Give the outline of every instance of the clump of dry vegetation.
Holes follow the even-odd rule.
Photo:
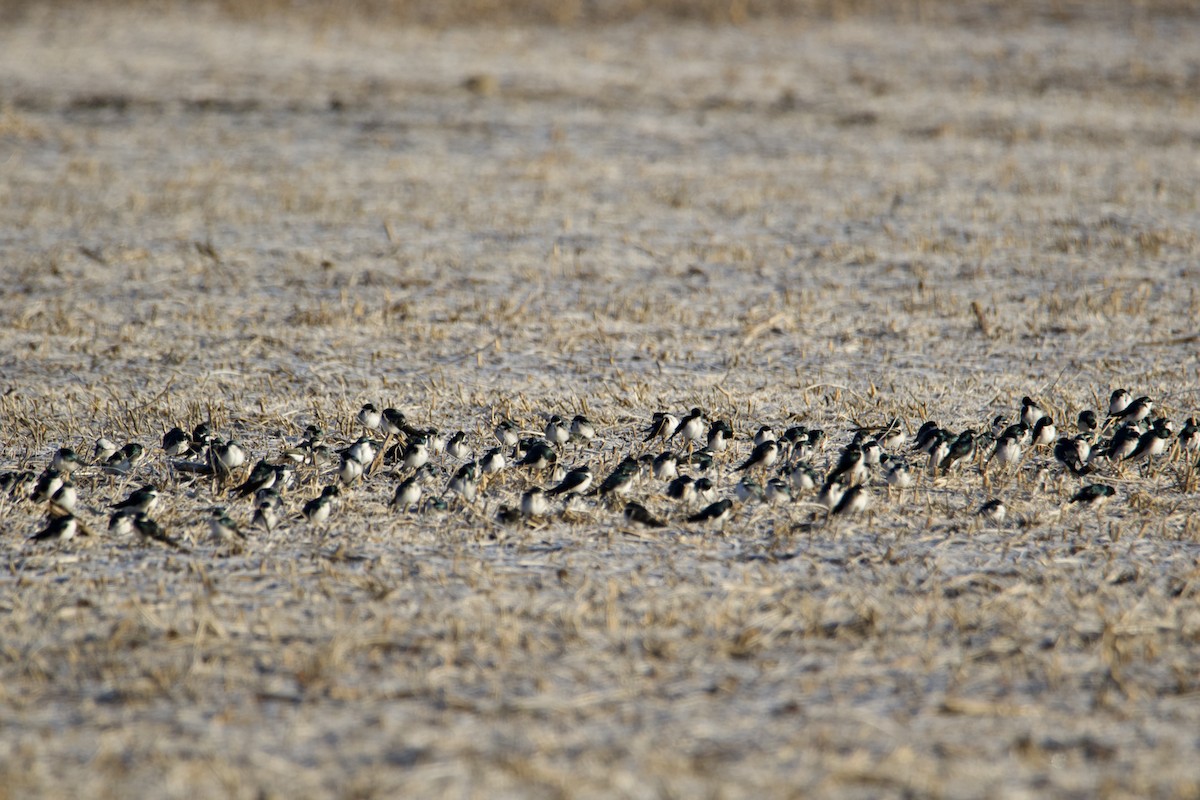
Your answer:
[[[608,26],[459,27],[411,6],[377,7],[379,16],[444,25],[282,25],[275,5],[183,15],[169,7],[52,5],[24,10],[0,30],[0,231],[0,470],[40,470],[62,445],[88,455],[97,436],[144,444],[148,459],[132,473],[80,472],[78,517],[95,530],[63,544],[30,543],[46,508],[25,498],[0,501],[7,567],[0,572],[0,765],[9,794],[208,796],[295,794],[544,796],[1018,794],[1195,795],[1197,474],[1171,455],[1077,480],[1042,451],[1007,473],[971,465],[891,493],[875,479],[871,511],[826,524],[810,505],[741,503],[723,527],[683,524],[679,508],[646,487],[634,496],[670,523],[662,530],[632,526],[617,505],[582,503],[527,525],[495,522],[496,504],[513,502],[534,476],[502,473],[474,505],[410,514],[391,509],[391,466],[346,491],[338,512],[323,526],[295,518],[332,474],[300,468],[284,521],[271,533],[249,529],[251,504],[173,466],[158,447],[165,429],[206,423],[259,458],[296,444],[311,423],[340,446],[360,436],[354,413],[368,400],[402,409],[416,426],[465,431],[478,454],[501,415],[540,431],[547,413],[586,414],[600,431],[593,446],[564,453],[606,475],[656,410],[702,409],[732,421],[741,438],[718,470],[723,493],[758,424],[820,426],[831,439],[815,465],[825,471],[855,427],[933,419],[958,432],[1036,398],[1064,428],[1120,385],[1156,398],[1156,412],[1181,422],[1200,406],[1197,371],[1195,20],[1166,4],[1066,4],[1014,26],[991,5],[926,3],[876,17],[866,5],[829,3],[755,23],[764,6],[743,5],[745,26],[714,26],[581,4],[568,21],[625,20]],[[105,533],[110,505],[151,480],[165,489],[154,518],[192,552]],[[221,504],[250,535],[243,544],[209,540],[209,507]],[[1090,479],[1116,487],[1107,506],[1079,511],[1065,502]],[[974,513],[993,495],[1009,506],[999,524]],[[734,17],[735,5],[700,6],[702,19]],[[491,21],[488,7],[450,6]]]

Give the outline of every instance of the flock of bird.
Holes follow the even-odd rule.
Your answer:
[[[887,495],[953,473],[977,472],[990,496],[977,510],[983,520],[999,524],[1006,516],[1005,503],[992,490],[1027,473],[1031,465],[1042,471],[1055,465],[1064,476],[1081,479],[1067,503],[1097,508],[1117,492],[1113,485],[1095,480],[1134,468],[1151,471],[1163,460],[1185,459],[1186,470],[1199,470],[1200,432],[1193,416],[1178,429],[1168,418],[1155,416],[1153,399],[1120,389],[1112,392],[1106,412],[1084,411],[1068,427],[1027,396],[1011,418],[1001,414],[988,425],[954,432],[926,420],[909,436],[901,420],[842,432],[849,439],[836,447],[823,430],[797,424],[777,433],[769,424],[738,436],[728,420],[710,419],[698,407],[681,416],[658,411],[625,452],[599,447],[605,438],[585,415],[548,415],[539,430],[527,430],[505,417],[494,422],[494,442],[460,431],[448,436],[433,428],[414,426],[401,411],[364,404],[351,426],[363,435],[338,445],[318,427],[309,425],[302,439],[251,465],[251,454],[237,441],[219,438],[207,422],[188,433],[176,426],[162,437],[163,464],[136,441],[120,446],[100,436],[87,463],[71,448],[59,447],[41,473],[26,468],[0,472],[0,498],[46,509],[47,519],[30,541],[66,542],[78,534],[94,535],[81,512],[98,510],[81,502],[80,487],[86,483],[93,497],[118,491],[101,502],[111,536],[130,536],[186,551],[194,537],[173,536],[153,517],[165,488],[148,482],[121,496],[145,474],[169,475],[174,487],[188,481],[201,489],[188,494],[212,499],[201,509],[213,539],[239,547],[253,528],[268,532],[289,524],[325,525],[341,503],[352,501],[362,485],[383,480],[395,483],[389,506],[404,515],[461,508],[482,511],[504,524],[536,523],[558,513],[568,516],[590,509],[622,509],[628,523],[658,529],[672,523],[719,526],[739,504],[806,504],[811,525],[864,513],[883,491]],[[610,462],[607,470],[597,471],[591,462]]]

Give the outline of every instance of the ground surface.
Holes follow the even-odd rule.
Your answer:
[[[933,418],[954,429],[985,424],[1033,394],[1064,423],[1120,385],[1150,396],[1177,423],[1200,409],[1197,363],[1200,268],[1200,20],[1114,13],[991,27],[985,14],[938,26],[850,19],[718,27],[645,21],[605,28],[471,30],[235,23],[213,16],[83,12],[29,10],[0,34],[0,467],[41,469],[61,444],[88,454],[96,436],[143,442],[151,455],[132,477],[81,476],[79,516],[103,534],[109,503],[150,479],[168,489],[157,519],[195,546],[190,556],[102,535],[53,546],[28,544],[44,513],[27,500],[0,502],[6,566],[0,581],[0,794],[95,796],[713,796],[1194,796],[1200,793],[1196,482],[1179,462],[1101,476],[1119,491],[1099,514],[1061,510],[1078,484],[1035,454],[1022,477],[985,484],[974,466],[890,500],[877,483],[872,516],[811,528],[812,506],[738,506],[722,534],[689,524],[646,483],[636,495],[673,521],[664,532],[633,531],[613,509],[585,503],[570,518],[502,528],[490,516],[530,479],[506,474],[473,509],[409,516],[388,512],[389,475],[350,491],[326,531],[296,521],[234,553],[205,537],[211,486],[177,481],[156,444],[167,427],[205,421],[268,456],[317,422],[339,443],[354,438],[353,413],[368,399],[401,408],[421,424],[468,431],[480,451],[501,413],[539,430],[547,413],[587,412],[601,429],[597,444],[565,457],[607,474],[655,410],[703,409],[732,420],[742,438],[717,473],[724,494],[758,424],[822,426],[831,440],[822,468],[856,425]],[[971,512],[993,494],[1010,505],[1006,523],[980,525]],[[318,484],[312,476],[287,499],[293,512]],[[222,499],[245,525],[249,504]]]

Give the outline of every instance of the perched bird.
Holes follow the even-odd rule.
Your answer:
[[[108,524],[107,529],[110,536],[121,537],[125,537],[134,534],[133,518],[137,512],[126,509],[122,509],[115,512],[111,515]]]
[[[77,489],[71,481],[69,477],[64,478],[61,486],[51,496],[50,501],[55,508],[63,512],[70,513],[74,513],[77,501],[78,495]]]
[[[143,540],[151,540],[166,544],[184,552],[189,552],[178,540],[166,534],[158,523],[143,512],[134,512],[132,521],[133,527]]]
[[[1146,396],[1142,396],[1137,398],[1130,403],[1121,412],[1110,415],[1120,422],[1129,423],[1135,423],[1140,422],[1148,417],[1152,411],[1154,404],[1152,399]]]
[[[104,436],[100,436],[95,440],[93,454],[93,463],[104,463],[117,452],[118,448],[116,444]]]
[[[536,472],[543,470],[557,462],[557,454],[548,442],[539,439],[532,442],[526,450],[524,456],[517,462],[517,466],[527,467]]]
[[[49,501],[62,486],[64,482],[64,477],[58,469],[51,466],[45,469],[37,479],[29,499],[36,502]]]
[[[422,487],[420,481],[420,473],[415,473],[397,485],[390,505],[406,510],[419,503],[422,493]]]
[[[1170,430],[1164,425],[1157,425],[1141,435],[1133,452],[1126,459],[1131,462],[1150,459],[1165,452],[1172,437]]]
[[[1069,503],[1077,503],[1082,506],[1097,508],[1102,505],[1115,494],[1115,488],[1105,484],[1090,484],[1080,489],[1070,498]]]
[[[821,482],[819,474],[807,462],[796,461],[789,469],[787,474],[794,490],[798,492],[805,492],[815,489]]]
[[[733,431],[731,426],[727,421],[721,420],[714,420],[711,424],[708,431],[706,439],[706,445],[708,449],[715,453],[724,452],[727,448],[729,442],[733,440]]]
[[[911,444],[911,449],[924,454],[928,455],[930,449],[930,445],[936,434],[941,430],[935,421],[930,420],[923,423],[915,434]]]
[[[594,477],[592,470],[586,466],[570,470],[557,486],[547,492],[546,495],[552,497],[563,495],[581,494],[585,492],[591,487]]]
[[[502,419],[497,425],[494,432],[497,439],[502,447],[512,447],[516,445],[520,439],[520,430],[518,426],[509,419]]]
[[[627,520],[652,528],[662,528],[667,525],[653,516],[645,506],[635,502],[630,502],[625,506],[624,513]]]
[[[162,447],[167,456],[172,457],[177,457],[186,454],[190,449],[191,445],[191,441],[187,433],[178,427],[174,427],[165,433],[162,440]]]
[[[847,489],[831,510],[831,514],[837,516],[854,516],[866,510],[869,506],[870,496],[866,487],[860,483]]]
[[[551,416],[545,427],[545,439],[553,445],[560,446],[569,441],[570,435],[570,431],[567,425],[561,416],[556,414]]]
[[[1020,421],[1027,426],[1033,428],[1039,420],[1045,416],[1045,412],[1032,398],[1025,396],[1022,400],[1022,408],[1020,414]]]
[[[68,476],[81,466],[81,462],[73,449],[62,447],[55,452],[50,465],[56,469],[65,476]]]
[[[251,523],[253,527],[262,528],[269,532],[273,531],[279,520],[281,507],[279,503],[268,499],[258,499],[256,504]]]
[[[458,469],[447,485],[447,491],[458,495],[468,503],[472,503],[477,498],[478,480],[476,474],[476,462],[469,462]]]
[[[489,450],[479,459],[478,464],[480,473],[485,475],[498,473],[504,469],[506,465],[506,461],[504,456],[499,448],[493,448]]]
[[[657,480],[670,480],[678,476],[677,468],[678,460],[674,453],[664,452],[654,458],[652,464],[652,473]]]
[[[755,447],[748,458],[740,465],[734,471],[747,471],[759,469],[765,470],[772,466],[777,460],[779,451],[779,443],[774,439],[767,439]]]
[[[125,499],[118,503],[110,505],[111,509],[126,510],[148,514],[154,510],[158,505],[160,494],[159,490],[153,484],[147,484],[134,491]]]
[[[733,504],[731,500],[727,498],[712,503],[700,511],[688,517],[686,522],[693,523],[719,523],[727,519],[731,512]]]
[[[225,543],[237,540],[245,540],[246,536],[228,515],[225,508],[217,507],[212,509],[208,522],[212,538],[220,542]]]
[[[981,505],[976,514],[986,521],[994,523],[1000,523],[1005,519],[1007,511],[1005,504],[999,499],[990,499]]]
[[[883,448],[877,439],[871,439],[861,445],[863,456],[863,464],[868,467],[879,466],[884,453]]]
[[[762,425],[754,435],[753,440],[755,447],[760,446],[768,441],[776,441],[778,437],[776,435],[773,428],[769,425]]]
[[[129,472],[144,459],[144,448],[136,442],[131,442],[109,456],[105,462],[105,469],[112,472]]]
[[[342,456],[338,470],[338,477],[342,484],[348,486],[352,485],[362,478],[364,471],[364,464],[347,453]]]
[[[666,493],[669,498],[683,502],[688,503],[694,500],[696,496],[695,481],[691,476],[685,475],[676,478],[668,484]]]
[[[867,473],[866,467],[863,463],[863,451],[859,446],[851,444],[843,450],[836,465],[827,477],[827,481],[835,481],[846,486],[856,485],[866,479]]]
[[[570,427],[570,434],[572,439],[579,441],[588,442],[594,439],[596,434],[595,428],[593,424],[588,418],[581,414],[578,414],[573,417]]]
[[[239,498],[246,497],[259,491],[274,486],[279,476],[277,468],[262,458],[257,463],[246,480],[232,491]]]
[[[210,448],[210,464],[215,472],[226,475],[230,474],[245,463],[247,456],[245,451],[240,444],[232,440],[227,441],[214,441]]]
[[[829,479],[822,487],[816,499],[817,503],[831,510],[839,504],[843,497],[846,491],[846,487],[837,479]]]
[[[716,490],[715,486],[709,478],[703,477],[695,480],[694,485],[696,496],[696,500],[700,502],[712,502],[716,496]]]
[[[445,451],[448,455],[457,460],[465,460],[471,457],[472,451],[469,445],[466,441],[466,433],[463,431],[457,431],[447,442]]]
[[[415,435],[417,432],[408,422],[405,415],[400,411],[394,408],[388,408],[384,409],[381,413],[381,426],[385,434],[389,436],[398,436],[402,435],[409,436]]]
[[[1032,434],[1032,442],[1034,446],[1045,446],[1054,442],[1057,436],[1057,429],[1051,417],[1045,414],[1034,424]]]
[[[337,498],[340,493],[337,485],[327,485],[322,491],[321,495],[305,503],[301,512],[304,519],[314,524],[322,524],[330,518]]]
[[[417,435],[410,438],[407,446],[404,450],[401,460],[401,466],[406,469],[418,469],[428,463],[430,455],[428,444],[424,436]]]
[[[947,473],[954,464],[960,461],[969,459],[975,451],[975,430],[967,429],[959,434],[950,444],[948,451],[939,464],[939,469],[943,474]]]
[[[765,491],[761,485],[756,481],[747,477],[743,477],[735,487],[735,493],[738,499],[743,502],[754,500],[765,502]]]
[[[679,421],[669,439],[680,436],[687,442],[696,442],[705,439],[705,425],[702,410],[694,406],[688,414]]]
[[[1110,396],[1108,412],[1108,417],[1116,417],[1124,412],[1129,406],[1133,400],[1131,393],[1124,389],[1115,389]]]
[[[767,503],[774,505],[790,502],[793,498],[789,483],[781,478],[773,478],[768,480],[765,486],[765,499]]]
[[[714,462],[715,454],[706,447],[693,451],[690,457],[686,457],[684,463],[693,466],[700,471],[704,472],[710,469]]]
[[[51,541],[66,542],[75,536],[77,529],[77,519],[69,513],[49,520],[46,527],[29,537],[29,541]]]
[[[1077,421],[1077,429],[1082,433],[1087,433],[1096,430],[1098,426],[1098,420],[1095,412],[1089,409],[1085,409],[1078,414]]]
[[[1181,451],[1185,453],[1191,453],[1200,451],[1200,427],[1194,417],[1189,417],[1182,429],[1180,431],[1177,438]]]
[[[1113,463],[1117,463],[1129,457],[1135,451],[1140,440],[1141,435],[1137,428],[1129,424],[1124,424],[1115,432],[1106,452],[1108,460]]]
[[[908,465],[905,461],[897,459],[889,460],[887,469],[885,473],[885,480],[889,487],[902,490],[911,487],[914,481],[914,478]]]
[[[523,493],[520,504],[521,512],[525,517],[533,518],[543,516],[548,511],[549,505],[544,492],[541,488],[533,487]]]
[[[902,445],[904,438],[904,432],[903,425],[899,418],[893,418],[890,423],[881,430],[877,436],[877,440],[884,449],[889,452],[896,450]]]
[[[382,423],[382,412],[374,403],[368,402],[361,407],[356,416],[356,420],[365,430],[370,431],[376,430],[380,428]]]
[[[339,452],[340,456],[349,456],[364,466],[368,465],[372,463],[376,455],[375,444],[369,437],[361,437],[344,450]]]
[[[1005,431],[996,441],[985,468],[990,467],[993,462],[997,463],[1000,467],[1016,463],[1020,460],[1022,452],[1019,435],[1014,432]]]
[[[610,495],[624,495],[631,491],[635,481],[640,471],[640,467],[637,461],[630,457],[626,457],[602,482],[600,486],[592,492],[604,497]]]
[[[648,442],[656,438],[661,438],[666,439],[671,436],[673,432],[679,424],[677,419],[672,415],[666,412],[655,412],[653,416],[651,424],[643,431],[645,435],[643,442]]]

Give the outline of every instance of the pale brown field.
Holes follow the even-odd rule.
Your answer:
[[[205,511],[219,502],[247,526],[251,508],[173,473],[157,444],[165,428],[205,421],[268,457],[316,422],[339,444],[358,436],[353,413],[367,400],[400,408],[421,425],[468,432],[481,453],[500,414],[538,431],[546,414],[587,412],[601,431],[596,444],[563,456],[606,475],[657,410],[703,409],[732,420],[740,438],[716,471],[723,495],[757,425],[806,423],[829,433],[823,468],[856,426],[934,418],[952,429],[986,425],[1033,394],[1067,429],[1081,408],[1103,408],[1116,385],[1152,396],[1177,424],[1200,411],[1200,18],[1170,4],[1063,4],[1026,22],[979,4],[913,4],[897,15],[840,3],[732,26],[654,15],[603,25],[413,26],[417,11],[342,20],[193,8],[8,4],[0,38],[0,471],[42,468],[59,445],[89,454],[96,436],[144,443],[150,456],[132,477],[81,476],[79,516],[98,533],[57,546],[29,543],[45,512],[27,500],[0,499],[0,796],[902,797],[1200,796],[1199,500],[1195,470],[1172,458],[1100,476],[1118,495],[1098,513],[1065,508],[1077,487],[1044,452],[987,486],[975,465],[890,499],[876,478],[871,515],[821,526],[807,503],[778,508],[741,503],[721,532],[692,525],[648,481],[634,495],[672,522],[663,532],[633,530],[613,507],[589,502],[535,525],[501,526],[492,519],[532,478],[506,472],[473,507],[405,516],[385,507],[397,480],[385,473],[350,491],[324,530],[297,520],[235,552],[208,540]],[[104,535],[108,505],[148,480],[167,487],[157,520],[193,547],[189,555]],[[286,499],[293,514],[329,477],[308,473]],[[973,513],[991,495],[1009,504],[1003,525],[981,524]]]

